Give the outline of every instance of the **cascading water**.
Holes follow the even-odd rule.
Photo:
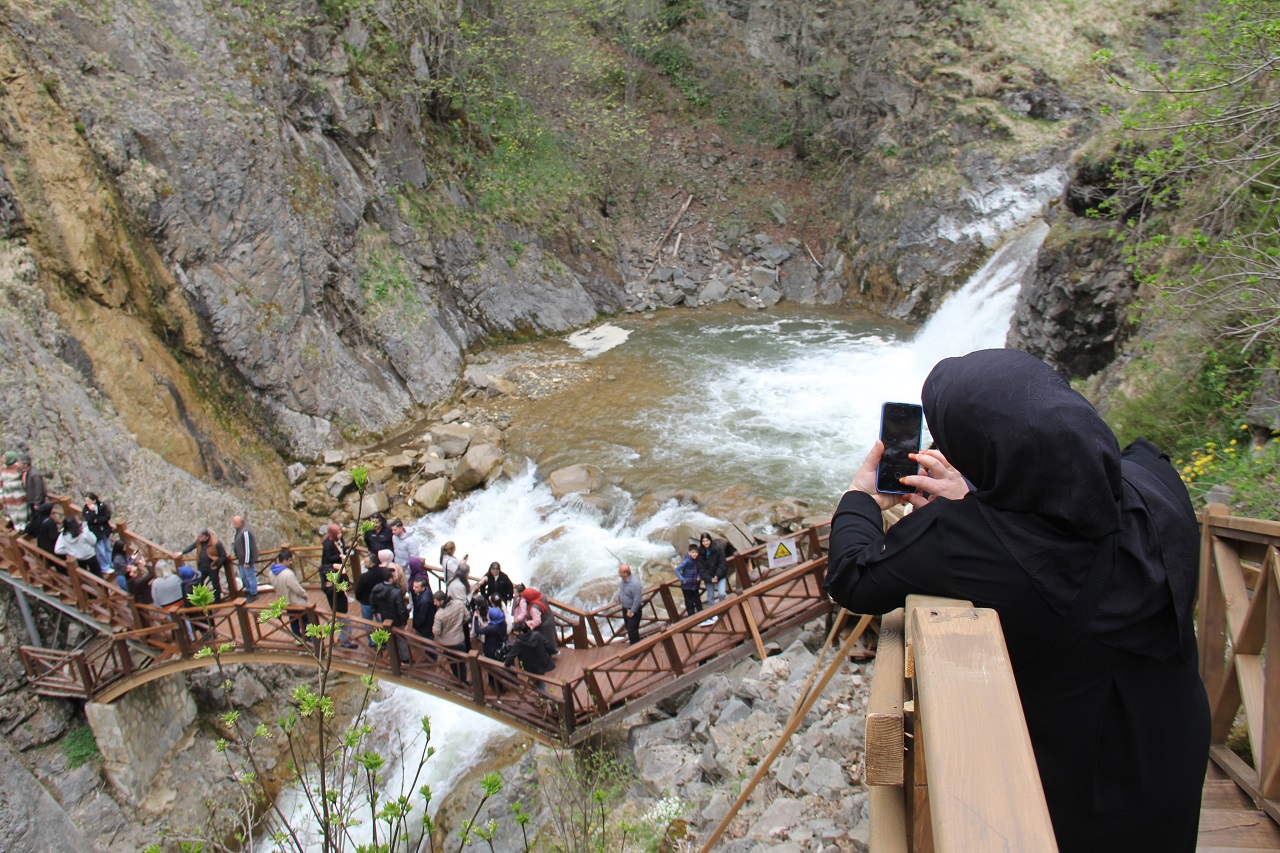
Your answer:
[[[674,314],[656,324],[611,328],[581,337],[582,345],[626,379],[612,384],[603,404],[603,391],[572,391],[549,403],[548,433],[526,433],[529,444],[556,444],[547,458],[553,462],[587,461],[599,465],[609,477],[625,478],[627,489],[608,487],[609,510],[575,498],[555,499],[531,462],[519,477],[497,482],[412,525],[426,561],[435,563],[440,545],[454,539],[460,554],[469,554],[474,579],[496,560],[515,581],[537,586],[556,597],[590,607],[612,598],[618,556],[635,566],[676,556],[662,533],[683,522],[703,527],[712,521],[690,505],[669,501],[643,520],[633,520],[634,494],[678,487],[709,490],[744,483],[768,499],[796,495],[830,507],[876,437],[882,401],[918,402],[923,378],[939,359],[1004,344],[1019,288],[1032,267],[1049,226],[1038,221],[1009,236],[988,261],[914,336],[899,336],[893,327],[814,312],[741,315]],[[407,689],[384,684],[384,697],[373,706],[382,747],[415,754],[421,747],[409,739],[422,716],[430,716],[437,754],[427,765],[436,805],[457,777],[480,756],[491,739],[510,731],[485,717]],[[400,792],[398,770],[392,767],[388,794]],[[405,745],[391,738],[397,725],[405,732]]]

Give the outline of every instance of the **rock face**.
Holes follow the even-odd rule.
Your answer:
[[[1007,345],[1036,354],[1069,378],[1089,377],[1112,362],[1127,332],[1126,311],[1137,295],[1137,284],[1128,271],[1116,243],[1098,226],[1085,225],[1084,221],[1070,217],[1053,228],[1041,248],[1032,280],[1020,291]]]
[[[59,125],[60,156],[38,148],[32,110],[8,116],[12,127],[33,133],[27,148],[10,147],[1,162],[6,230],[29,233],[45,274],[73,282],[73,295],[113,308],[162,300],[159,322],[186,353],[216,364],[243,386],[293,454],[312,456],[340,431],[378,431],[399,422],[411,406],[436,400],[454,387],[464,347],[485,335],[564,330],[620,306],[620,296],[607,278],[550,262],[539,235],[514,229],[506,236],[527,246],[513,265],[497,240],[486,243],[464,229],[426,231],[404,217],[393,189],[415,194],[436,181],[427,166],[434,134],[414,102],[369,101],[354,87],[344,34],[331,27],[313,27],[281,52],[265,32],[272,21],[198,4],[174,4],[157,16],[130,1],[99,15],[72,8],[30,18],[16,8],[2,58],[28,82],[41,119]],[[53,306],[72,323],[75,338],[93,337],[110,316],[84,316],[69,304]],[[90,206],[87,217],[58,201],[58,168],[80,171],[75,203]],[[147,235],[154,247],[131,259],[108,242],[127,247],[126,222]],[[113,216],[119,231],[98,242],[82,223]],[[136,334],[114,340],[153,340],[151,331],[139,323]],[[466,210],[470,203],[455,191],[452,204]],[[19,33],[41,45],[38,56]],[[40,95],[38,79],[55,81]]]
[[[0,837],[4,837],[4,848],[11,853],[70,853],[92,849],[85,838],[57,802],[30,772],[4,740],[0,738],[0,777],[6,781],[0,788]]]

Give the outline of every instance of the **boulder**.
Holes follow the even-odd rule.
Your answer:
[[[413,497],[415,505],[429,511],[435,511],[443,508],[448,505],[451,491],[448,477],[438,476],[428,481],[418,488]]]
[[[503,432],[496,427],[488,424],[477,427],[475,434],[472,439],[473,444],[487,444],[502,447],[504,442]]]
[[[325,465],[341,466],[345,461],[346,455],[342,450],[326,450],[323,454],[323,461]]]
[[[289,494],[291,506],[296,509],[307,505],[307,498],[304,493],[297,489],[292,489]]]
[[[668,791],[701,779],[702,772],[699,762],[699,756],[682,744],[663,743],[635,753],[637,776],[649,789],[656,793]]]
[[[383,460],[383,464],[389,469],[393,471],[401,471],[413,469],[415,461],[405,454],[395,454],[387,457]]]
[[[491,444],[473,444],[466,452],[454,470],[451,480],[453,488],[457,491],[462,492],[471,490],[486,482],[490,477],[501,470],[504,457],[500,448]]]
[[[753,287],[757,289],[761,289],[775,285],[777,281],[777,275],[776,271],[762,267],[753,267],[750,273],[750,280]]]
[[[476,430],[460,425],[447,423],[433,428],[430,433],[433,449],[437,451],[442,458],[449,459],[461,457],[465,453],[473,438]]]
[[[330,477],[326,484],[325,488],[329,495],[335,500],[339,499],[349,490],[354,487],[354,480],[351,474],[347,471],[338,471]]]
[[[434,456],[429,456],[424,460],[420,469],[420,474],[425,478],[432,478],[442,476],[446,476],[450,474],[453,466],[444,460]]]
[[[698,303],[703,304],[717,302],[724,298],[728,292],[728,288],[724,283],[717,279],[712,279],[701,289],[697,295]]]
[[[800,779],[800,788],[802,793],[818,796],[827,796],[835,792],[842,792],[848,788],[849,782],[841,766],[834,760],[824,757],[819,757],[811,762],[807,773]]]
[[[576,492],[591,492],[601,487],[603,481],[600,470],[594,466],[580,464],[576,464],[558,470],[549,474],[548,481],[554,495],[557,499]]]
[[[492,396],[511,396],[517,393],[518,387],[514,382],[504,377],[492,377],[488,386],[488,390]]]
[[[301,463],[293,463],[285,468],[285,476],[290,486],[295,485],[299,482],[306,476],[307,470],[306,466]]]
[[[782,296],[781,292],[771,285],[762,288],[759,297],[762,303],[767,307],[772,307],[777,304],[781,300]]]
[[[390,501],[385,491],[378,491],[366,493],[360,506],[360,513],[361,517],[368,517],[376,513],[386,512],[390,506]]]
[[[788,833],[800,823],[805,810],[805,805],[801,800],[787,797],[779,797],[773,801],[751,827],[747,837],[759,841],[784,841]]]

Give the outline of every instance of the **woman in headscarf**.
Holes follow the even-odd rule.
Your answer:
[[[1195,850],[1200,798],[1208,753],[1209,717],[1205,691],[1197,672],[1197,652],[1191,617],[1197,572],[1198,528],[1187,491],[1166,457],[1141,438],[1123,451],[1090,404],[1049,367],[1025,352],[989,350],[941,361],[926,380],[921,399],[937,450],[916,454],[928,476],[906,476],[901,483],[922,493],[906,497],[875,492],[875,471],[883,448],[879,441],[863,463],[833,517],[827,587],[834,600],[854,612],[883,613],[902,605],[910,592],[961,598],[999,614],[1060,851]],[[906,500],[917,509],[885,533],[880,512]]]
[[[558,643],[555,628],[555,618],[545,598],[536,588],[526,587],[518,594],[525,604],[521,616],[521,621],[525,621],[529,628],[542,634],[547,640],[553,655],[558,653]]]

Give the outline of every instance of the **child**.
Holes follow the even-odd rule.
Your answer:
[[[691,544],[684,559],[677,565],[675,571],[683,593],[687,617],[702,610],[702,604],[699,594],[700,578],[697,559],[699,552],[697,544]]]

